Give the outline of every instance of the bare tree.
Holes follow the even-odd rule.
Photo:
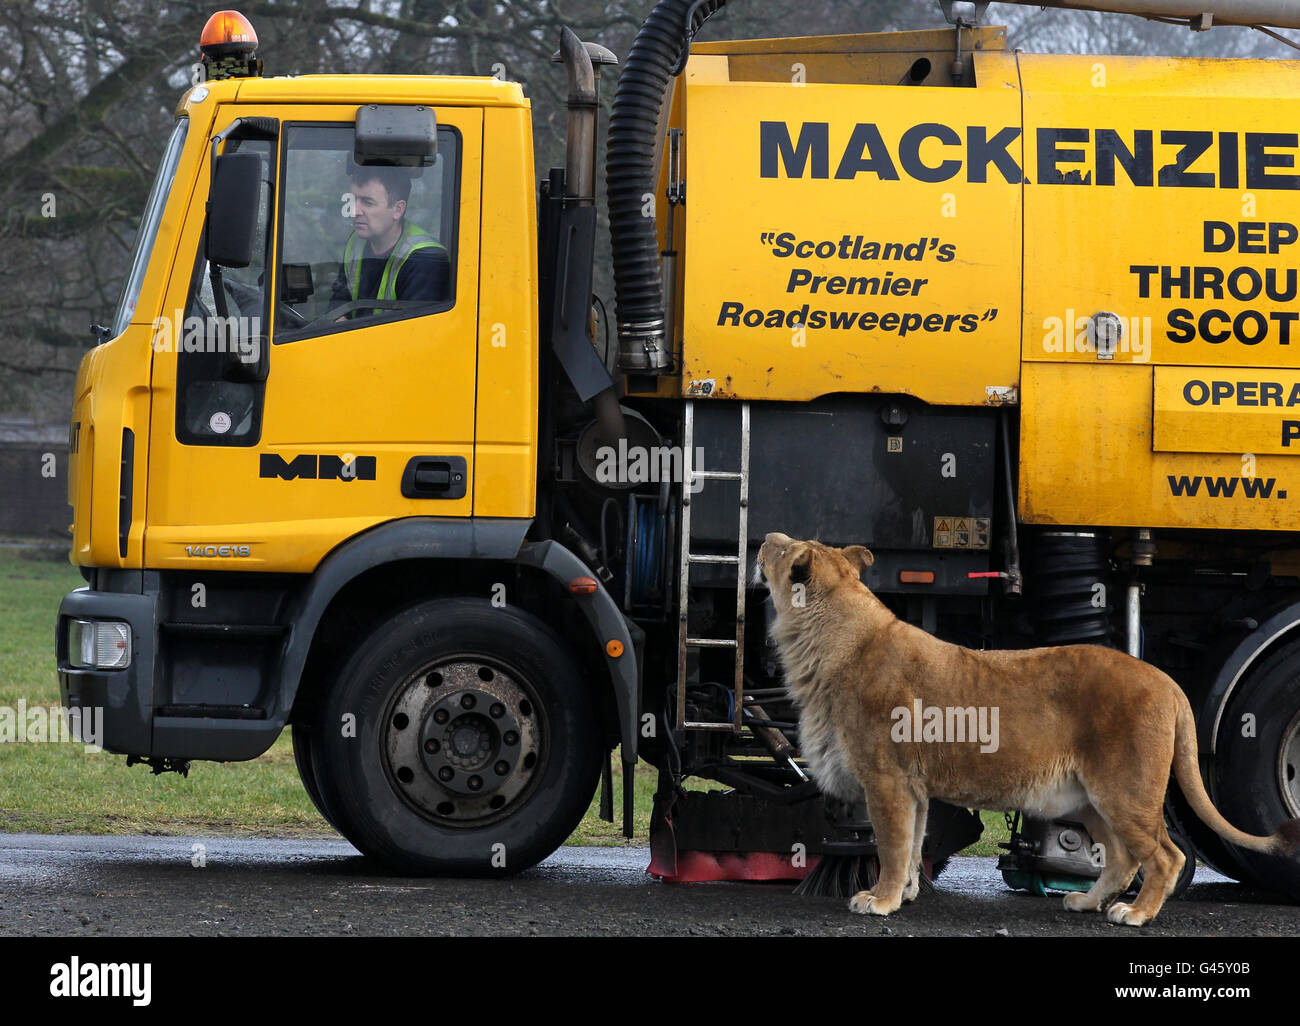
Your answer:
[[[35,411],[53,420],[65,416],[74,369],[91,340],[87,326],[106,319],[115,305],[137,222],[178,98],[191,83],[200,29],[215,5],[209,0],[158,0],[153,4],[84,0],[12,0],[0,8],[0,109],[5,112],[0,151],[0,245],[7,274],[0,276],[0,411]],[[339,7],[300,0],[252,0],[241,7],[258,31],[268,73],[495,74],[521,83],[532,102],[538,174],[563,162],[564,78],[551,63],[561,25],[625,54],[652,0],[357,0]],[[1241,29],[1199,34],[1132,18],[998,6],[992,11],[1011,26],[1015,46],[1082,52],[1224,54],[1275,53],[1279,44]],[[700,39],[851,33],[943,25],[935,0],[819,0],[798,4],[766,0],[736,0],[705,26]],[[607,117],[615,73],[607,73],[602,93]],[[607,252],[596,282],[608,294]]]

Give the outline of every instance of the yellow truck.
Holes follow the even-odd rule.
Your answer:
[[[798,722],[766,639],[769,609],[747,578],[756,547],[769,530],[873,549],[866,583],[903,618],[972,649],[1090,642],[1120,646],[1168,671],[1193,699],[1206,787],[1235,826],[1262,834],[1300,812],[1300,485],[1291,456],[1300,445],[1300,65],[1295,61],[1044,55],[1007,50],[1005,32],[943,2],[950,23],[932,31],[691,43],[721,0],[659,0],[621,67],[603,160],[594,131],[600,73],[615,55],[565,32],[559,55],[569,80],[567,164],[535,180],[528,103],[517,83],[447,76],[264,76],[251,24],[228,11],[204,28],[202,74],[179,102],[116,314],[79,368],[71,426],[72,559],[87,580],[60,607],[56,647],[64,704],[102,709],[104,747],[160,771],[261,756],[288,725],[302,782],[324,817],[365,854],[401,873],[511,873],[537,863],[566,839],[594,799],[613,821],[612,749],[621,752],[623,826],[630,836],[633,771],[641,759],[660,771],[651,829],[652,871],[667,879],[798,878],[831,855],[871,868],[874,849],[862,807],[824,800],[798,751]],[[1016,818],[1001,866],[1010,884],[1035,890],[1084,886],[1099,870],[1080,824]],[[1180,844],[1226,873],[1300,898],[1300,866],[1233,850],[1200,826],[1171,785],[1167,819]],[[1300,27],[1291,5],[1260,0],[1081,0],[1059,4],[1218,24]],[[929,872],[980,833],[978,816],[946,806],[932,811],[925,852]],[[606,176],[616,304],[593,301],[597,173]]]

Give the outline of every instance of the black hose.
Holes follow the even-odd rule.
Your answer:
[[[665,308],[660,270],[660,250],[655,217],[644,216],[645,194],[657,191],[654,158],[658,121],[671,75],[695,30],[712,14],[723,6],[727,0],[659,0],[636,36],[622,72],[614,98],[608,140],[606,166],[620,348],[663,352]],[[652,369],[663,365],[650,356],[646,367],[626,369]]]

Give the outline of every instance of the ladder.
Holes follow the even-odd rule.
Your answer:
[[[694,400],[686,400],[684,410],[684,434],[683,443],[679,578],[679,625],[676,722],[680,728],[737,732],[742,729],[744,645],[750,430],[750,403],[739,403],[741,420],[740,467],[738,471],[703,470],[693,467],[694,445]],[[686,684],[688,651],[693,648],[725,648],[734,650],[734,716],[731,722],[686,721]],[[736,555],[711,555],[694,553],[690,550],[691,536],[691,511],[695,480],[739,481],[740,490],[738,520],[739,532]],[[735,636],[730,638],[691,637],[688,628],[689,595],[691,583],[691,568],[698,564],[719,564],[734,565],[736,569],[736,621]]]

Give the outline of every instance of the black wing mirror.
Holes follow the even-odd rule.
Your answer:
[[[215,161],[208,207],[207,254],[210,263],[221,267],[242,268],[250,265],[262,187],[262,158],[256,153],[237,152],[218,156]]]

